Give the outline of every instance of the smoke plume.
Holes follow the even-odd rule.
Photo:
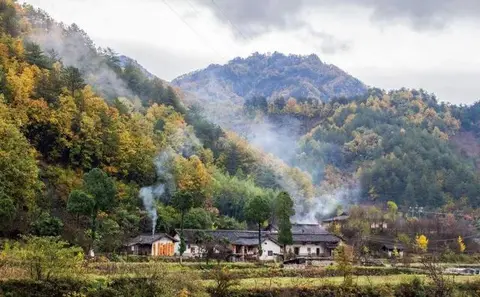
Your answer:
[[[168,139],[169,143],[168,147],[158,154],[154,161],[156,169],[157,181],[154,185],[141,188],[139,195],[142,200],[144,207],[148,214],[152,222],[152,234],[156,233],[155,232],[158,216],[157,211],[157,201],[161,201],[167,204],[176,191],[176,184],[172,166],[174,163],[174,159],[177,155],[181,155],[186,158],[187,158],[195,154],[197,150],[201,147],[201,143],[194,133],[191,126],[185,126],[187,127],[178,128]]]

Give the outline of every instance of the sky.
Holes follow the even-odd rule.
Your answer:
[[[480,0],[134,0],[26,0],[31,4],[44,10],[57,20],[68,24],[75,23],[85,30],[98,46],[112,48],[117,52],[135,59],[147,69],[162,79],[169,80],[186,73],[206,67],[211,63],[222,64],[238,56],[246,57],[255,52],[265,53],[278,51],[287,54],[317,54],[322,61],[338,66],[370,86],[386,89],[401,88],[422,88],[437,95],[440,101],[469,104],[480,99]]]

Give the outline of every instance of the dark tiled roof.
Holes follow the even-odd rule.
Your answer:
[[[384,247],[389,250],[394,250],[396,248],[398,250],[403,250],[405,249],[404,245],[400,243],[396,244],[389,243],[385,243],[384,245],[383,243],[383,247]]]
[[[230,243],[236,245],[253,246],[257,246],[258,244],[258,238],[238,238],[233,241]],[[265,239],[265,237],[262,237],[262,239]]]
[[[143,234],[136,237],[130,240],[126,245],[127,246],[142,244],[150,245],[159,240],[165,237],[175,242],[177,241],[177,240],[166,234],[162,233],[159,233],[154,235],[148,234]]]
[[[232,244],[249,246],[258,245],[258,231],[234,230],[202,230],[188,229],[184,231],[185,241],[188,243],[194,243],[197,239],[197,234],[204,233],[209,235],[218,240],[223,238]],[[293,224],[297,227],[292,227],[293,239],[294,243],[301,243],[310,242],[314,243],[323,242],[337,243],[341,240],[337,236],[333,235],[318,225],[307,225]],[[262,240],[267,238],[277,243],[278,243],[278,234],[266,231],[261,232]],[[312,232],[309,234],[305,232]]]
[[[292,229],[291,229],[293,234],[329,234],[329,232],[323,228],[323,227],[318,224],[305,224],[293,223],[292,225]],[[275,225],[269,225],[266,230],[274,232],[278,232],[279,228]]]
[[[258,231],[236,230],[205,230],[189,229],[185,229],[184,232],[185,242],[195,242],[199,234],[204,233],[211,236],[216,239],[224,239],[230,241],[228,242],[233,242],[240,238],[250,239],[248,238],[258,239]],[[262,237],[267,236],[268,232],[262,232]]]
[[[319,242],[326,243],[336,243],[340,242],[340,238],[334,235],[330,234],[293,234],[292,238],[294,244],[313,243],[321,243]],[[271,235],[276,239],[277,239],[277,235]]]
[[[292,224],[292,233],[295,234],[328,234],[330,233],[318,224]]]
[[[331,218],[323,220],[322,222],[326,223],[338,221],[343,221],[348,220],[349,216],[350,215],[340,215],[342,216],[338,216]]]

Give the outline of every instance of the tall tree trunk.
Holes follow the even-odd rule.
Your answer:
[[[97,221],[97,211],[93,211],[95,212],[92,215],[92,219],[91,232],[92,240],[91,245],[89,251],[89,255],[94,255],[93,248],[94,250],[94,244],[96,239]]]
[[[180,264],[183,264],[183,252],[184,254],[183,248],[185,248],[181,245],[185,244],[184,237],[184,221],[185,211],[182,211],[181,216],[181,224],[180,241],[180,252],[179,250],[180,256]]]
[[[261,237],[261,223],[258,223],[258,257],[259,261],[261,256],[262,256],[262,252]]]

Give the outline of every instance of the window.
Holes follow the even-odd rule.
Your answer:
[[[273,251],[269,250],[268,252],[268,256],[273,256]]]
[[[299,252],[300,248],[298,247],[294,247],[294,254],[298,256],[299,254]]]
[[[131,251],[134,251],[135,250],[135,246],[131,246]]]
[[[319,256],[320,254],[320,248],[317,248],[316,251],[316,255]]]
[[[191,253],[194,254],[195,254],[195,247],[191,247]]]
[[[311,254],[311,248],[309,248],[311,247],[307,248],[307,253],[310,254]]]

